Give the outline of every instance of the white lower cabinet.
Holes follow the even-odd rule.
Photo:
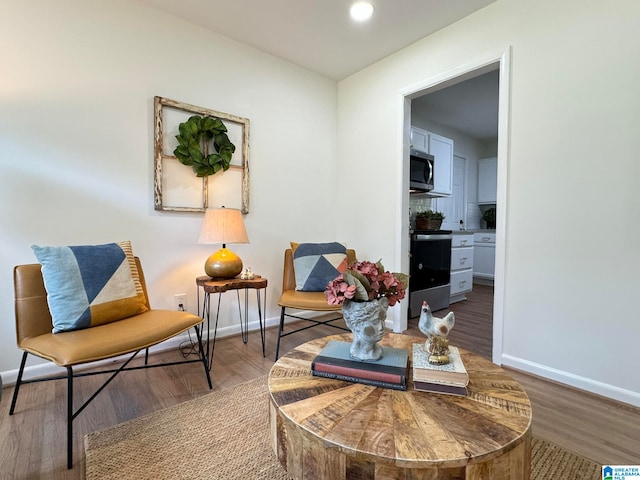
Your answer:
[[[473,278],[473,270],[467,271],[451,272],[451,294],[450,303],[454,303],[466,299],[466,293],[472,292]]]
[[[466,294],[472,290],[473,282],[474,248],[474,238],[473,234],[454,234],[452,240],[451,263],[450,292],[450,303],[454,303],[466,299]]]
[[[496,233],[476,233],[474,237],[474,241],[475,263],[473,269],[475,278],[481,280],[494,281],[495,271],[495,255]]]

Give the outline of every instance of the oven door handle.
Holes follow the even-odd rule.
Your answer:
[[[413,240],[416,241],[428,241],[447,240],[451,240],[453,235],[449,234],[414,234],[414,236]]]

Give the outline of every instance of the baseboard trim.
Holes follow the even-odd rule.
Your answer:
[[[502,365],[510,367],[548,379],[586,391],[638,407],[640,407],[640,393],[625,389],[602,382],[577,375],[537,363],[526,360],[506,354],[502,354]]]

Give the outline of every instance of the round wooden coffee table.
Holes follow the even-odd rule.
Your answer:
[[[407,392],[311,376],[310,363],[330,339],[351,341],[351,333],[320,338],[301,345],[280,358],[271,369],[268,380],[270,396],[270,421],[273,447],[280,462],[294,479],[334,479],[354,478],[365,480],[400,478],[458,479],[503,478],[513,480],[530,479],[531,443],[531,407],[528,397],[519,383],[490,361],[461,349],[460,353],[470,378],[467,397],[413,391],[413,383],[409,380]],[[410,350],[413,343],[424,343],[424,338],[388,333],[382,341],[382,345]]]

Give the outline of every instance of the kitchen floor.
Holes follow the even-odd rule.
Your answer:
[[[475,353],[491,360],[492,356],[493,324],[493,286],[474,284],[472,292],[466,294],[467,300],[454,303],[447,308],[432,313],[437,317],[444,317],[449,311],[453,311],[455,315],[455,324],[449,335],[450,343]],[[423,336],[418,327],[419,316],[410,319],[408,323],[408,333]]]

